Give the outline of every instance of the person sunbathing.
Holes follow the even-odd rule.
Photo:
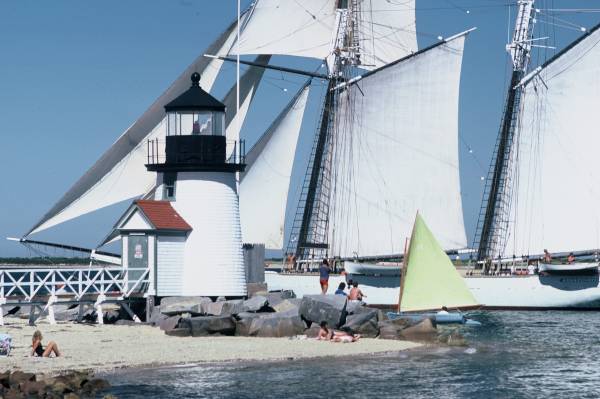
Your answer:
[[[42,335],[40,331],[36,330],[33,335],[32,340],[32,349],[31,356],[46,357],[50,357],[51,354],[54,353],[55,357],[59,357],[60,353],[57,345],[54,341],[50,341],[45,349],[42,344]]]
[[[361,338],[361,336],[357,334],[353,334],[351,331],[345,330],[329,330],[327,321],[322,321],[320,324],[320,329],[316,339],[319,340],[327,340],[335,342],[354,342]]]

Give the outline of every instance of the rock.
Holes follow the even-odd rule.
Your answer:
[[[329,328],[337,328],[345,323],[346,319],[346,297],[339,295],[305,295],[301,300],[299,312],[304,319],[314,323],[320,324],[321,321],[327,321]]]
[[[207,304],[205,308],[205,313],[209,315],[218,316],[229,316],[240,313],[245,311],[244,304],[244,300],[230,300],[228,301],[220,301],[212,303]]]
[[[277,312],[287,312],[291,310],[295,310],[299,315],[299,311],[300,305],[302,300],[298,298],[288,298],[290,299],[285,299],[277,304],[270,307]]]
[[[303,334],[306,326],[299,315],[293,311],[288,312],[278,313],[266,313],[257,318],[252,319],[249,334],[250,336],[265,337],[288,337]]]
[[[10,381],[9,383],[11,371],[6,371],[1,373],[0,374],[0,386],[4,387],[5,388],[9,388],[10,386]]]
[[[250,332],[250,329],[253,319],[257,318],[261,316],[261,314],[248,312],[242,312],[236,316],[236,322],[235,320],[236,325],[235,336],[249,336]]]
[[[82,387],[82,393],[90,396],[100,391],[110,388],[110,385],[107,380],[95,378],[85,382]]]
[[[27,396],[32,395],[37,395],[41,397],[45,391],[46,385],[43,381],[26,381],[19,384],[19,389],[23,394]]]
[[[170,316],[184,313],[188,313],[194,316],[205,314],[205,306],[213,302],[207,297],[185,296],[187,297],[166,297],[161,300],[160,307],[160,312],[165,315]]]
[[[187,337],[191,336],[191,330],[187,327],[179,327],[171,330],[165,331],[165,334],[169,336],[183,337]]]
[[[74,393],[71,392],[66,394],[63,397],[63,399],[79,399],[80,397],[80,396]]]
[[[25,395],[22,393],[16,388],[12,388],[10,389],[5,391],[3,397],[5,399],[18,399],[25,398]]]
[[[250,298],[257,295],[266,296],[268,293],[268,288],[266,283],[248,283],[247,285],[247,289],[248,297]]]
[[[314,323],[313,323],[310,328],[306,329],[304,332],[305,335],[310,338],[315,338],[317,337],[320,330],[320,326],[318,324]]]
[[[399,340],[403,339],[401,334],[402,330],[416,323],[410,319],[406,318],[400,318],[402,319],[387,320],[378,322],[379,334],[379,338],[386,339],[395,339]]]
[[[417,324],[412,326],[407,327],[401,331],[402,337],[408,340],[414,341],[418,341],[431,342],[435,341],[437,337],[437,331],[431,319],[430,318],[426,318]]]
[[[10,374],[9,379],[9,386],[14,387],[18,387],[20,383],[26,382],[29,381],[36,381],[36,375],[32,373],[27,373],[20,371],[15,371]]]
[[[373,309],[369,312],[365,312],[348,316],[346,322],[342,328],[349,328],[353,333],[362,335],[364,337],[374,338],[379,334],[378,319],[378,311]]]
[[[180,323],[181,317],[179,316],[171,316],[166,319],[162,320],[159,324],[160,329],[164,331],[170,331],[178,327],[179,323]]]
[[[113,324],[117,322],[120,318],[120,315],[118,310],[109,310],[105,312],[103,312],[103,320],[105,324]]]
[[[243,302],[243,307],[245,311],[250,312],[257,312],[264,308],[267,305],[268,301],[266,297],[256,295],[258,296],[254,296]]]
[[[169,316],[166,315],[161,313],[160,306],[157,306],[153,308],[149,318],[147,321],[148,322],[152,325],[155,326],[159,325],[161,321],[169,317]]]
[[[230,335],[234,335],[236,326],[234,319],[230,316],[199,316],[197,317],[185,318],[181,320],[181,327],[185,328],[186,327],[191,330],[191,335],[195,337],[200,336],[205,336],[215,334]]]

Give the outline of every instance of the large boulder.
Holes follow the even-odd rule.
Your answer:
[[[245,311],[244,302],[243,300],[226,300],[224,301],[220,301],[208,303],[205,308],[205,314],[209,315],[218,316],[231,316]]]
[[[272,308],[287,299],[291,299],[296,298],[296,296],[294,292],[290,290],[285,290],[281,291],[276,291],[270,292],[267,294],[267,298],[269,303],[269,306]]]
[[[372,338],[376,337],[379,333],[378,320],[378,311],[373,309],[368,312],[364,312],[352,315],[347,316],[346,322],[342,328],[346,328],[350,329],[353,333],[362,335],[364,337],[368,337]]]
[[[437,337],[437,332],[436,328],[434,324],[430,318],[426,318],[417,324],[406,328],[401,331],[402,338],[412,341],[428,342],[432,342],[436,341]]]
[[[186,296],[181,297],[166,297],[161,299],[160,308],[161,313],[170,316],[184,313],[188,313],[192,315],[200,315],[205,313],[205,306],[212,302],[210,298],[206,297]]]
[[[252,312],[243,312],[236,315],[236,323],[235,336],[250,336],[250,331],[251,325],[253,320],[261,316],[261,314]]]
[[[306,324],[302,320],[300,316],[294,311],[278,313],[269,313],[263,314],[259,317],[252,320],[249,332],[249,336],[266,337],[288,337],[303,334],[306,328]]]
[[[318,335],[320,330],[320,326],[315,323],[313,323],[310,327],[305,330],[304,333],[308,338],[316,338]]]
[[[160,306],[154,306],[152,310],[150,316],[147,321],[149,323],[154,326],[158,326],[162,320],[163,320],[169,317],[161,312]]]
[[[299,310],[302,299],[298,298],[288,298],[290,299],[285,299],[277,304],[275,305],[271,305],[270,307],[276,312],[287,312],[293,310],[295,310],[299,315]]]
[[[410,326],[415,324],[415,322],[408,318],[398,318],[400,319],[388,320],[383,320],[378,322],[379,334],[379,338],[386,339],[395,339],[399,340],[404,339],[401,333],[404,329]]]
[[[247,289],[248,297],[252,297],[258,295],[264,296],[268,295],[268,288],[266,283],[248,283],[247,285]]]
[[[345,296],[337,295],[305,295],[302,299],[299,311],[301,316],[306,320],[318,324],[322,321],[327,321],[330,328],[337,328],[345,323],[346,319],[346,307],[347,301]]]
[[[243,301],[243,305],[244,311],[249,312],[257,312],[261,310],[267,306],[268,302],[267,298],[264,296],[262,296],[257,295],[252,297],[247,300]]]
[[[190,328],[191,335],[195,337],[200,336],[204,336],[216,334],[227,335],[234,335],[236,327],[235,320],[230,316],[199,316],[195,317],[185,318],[181,320],[181,328]]]
[[[178,327],[180,323],[181,317],[179,316],[172,316],[167,318],[160,321],[159,324],[160,329],[166,332],[170,331]]]

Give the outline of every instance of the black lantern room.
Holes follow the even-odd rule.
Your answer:
[[[192,85],[187,91],[165,105],[166,117],[166,141],[164,145],[164,156],[161,152],[162,146],[158,139],[148,142],[148,162],[147,167],[149,171],[240,171],[244,169],[243,158],[243,142],[231,143],[233,150],[229,160],[227,157],[227,143],[225,133],[225,105],[213,97],[200,87],[200,75],[196,72],[191,75]]]

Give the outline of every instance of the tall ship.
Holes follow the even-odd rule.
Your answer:
[[[594,200],[598,169],[593,143],[600,116],[595,110],[600,102],[600,26],[595,27],[541,65],[530,68],[531,49],[539,41],[534,36],[535,13],[534,0],[519,0],[512,40],[508,47],[513,67],[503,117],[486,186],[473,249],[469,250],[464,224],[459,171],[458,118],[461,71],[465,42],[473,28],[446,38],[419,50],[416,37],[415,1],[391,2],[384,0],[258,0],[220,35],[32,228],[19,240],[24,244],[58,245],[35,240],[35,234],[83,215],[126,200],[154,198],[158,188],[155,176],[145,169],[151,153],[164,152],[166,118],[162,108],[186,88],[193,71],[200,74],[199,86],[210,92],[224,63],[238,63],[237,80],[222,100],[228,110],[224,123],[228,159],[239,154],[244,142],[242,127],[267,69],[307,78],[256,142],[243,154],[245,169],[237,174],[242,242],[264,244],[267,249],[283,251],[286,261],[280,272],[266,272],[266,281],[271,289],[292,289],[299,295],[319,292],[316,277],[300,271],[310,270],[324,258],[331,258],[347,275],[332,277],[333,282],[351,279],[362,284],[368,304],[397,305],[403,252],[417,211],[424,215],[443,249],[457,256],[472,255],[471,264],[463,269],[467,284],[479,303],[489,307],[534,308],[600,307],[600,287],[596,257],[600,227]],[[291,175],[308,100],[316,85],[321,87],[320,110],[296,212],[286,221]],[[271,64],[273,54],[319,59],[321,66],[313,71]],[[540,258],[545,248],[562,258],[571,253],[590,262],[567,267],[551,263],[533,266],[531,260]],[[101,248],[116,238],[109,235],[91,252],[92,258],[118,263],[120,255],[103,252]],[[238,65],[247,67],[242,75]]]

